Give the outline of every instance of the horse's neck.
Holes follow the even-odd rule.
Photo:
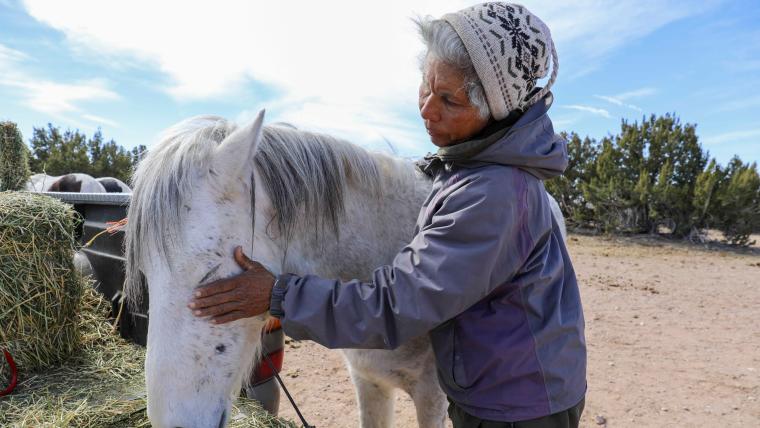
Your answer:
[[[292,265],[286,267],[297,273],[315,273],[322,276],[337,277],[346,280],[355,278],[368,279],[374,268],[392,263],[394,256],[411,240],[419,210],[430,189],[430,181],[415,172],[413,163],[378,155],[382,181],[381,195],[374,194],[366,189],[360,189],[349,185],[345,194],[345,215],[339,222],[337,235],[329,232],[317,238],[308,233],[297,238],[289,245],[288,260]]]

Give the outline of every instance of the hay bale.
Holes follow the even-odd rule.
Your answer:
[[[13,394],[0,400],[0,426],[11,426],[21,428],[58,426],[80,428],[121,427],[148,427],[143,371],[145,352],[143,348],[123,340],[106,320],[111,305],[92,289],[87,289],[83,295],[78,322],[81,334],[77,352],[62,365],[21,380],[17,389]],[[295,428],[296,424],[270,416],[251,400],[239,399],[233,411],[229,427],[236,428]]]
[[[74,270],[73,255],[76,244],[73,234],[78,219],[71,207],[53,198],[25,192],[1,192],[0,198],[0,299],[0,349],[7,349],[14,358],[22,375],[50,367],[61,362],[75,351],[79,342],[77,315],[83,291],[87,284],[86,280]]]

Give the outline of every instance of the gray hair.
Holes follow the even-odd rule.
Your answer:
[[[469,100],[479,111],[481,117],[485,119],[491,116],[490,110],[482,83],[476,72],[469,55],[460,37],[449,23],[441,19],[434,19],[429,16],[412,19],[418,28],[419,33],[426,46],[426,51],[419,56],[420,68],[423,73],[426,71],[427,59],[431,55],[437,59],[460,70],[464,77],[464,86]]]

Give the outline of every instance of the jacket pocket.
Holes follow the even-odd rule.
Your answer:
[[[466,375],[465,366],[465,355],[462,345],[459,333],[459,325],[454,321],[452,328],[453,352],[452,375],[453,380],[458,387],[462,389],[465,389],[471,386]]]
[[[463,356],[460,349],[458,349],[455,336],[456,324],[455,320],[451,320],[439,326],[430,332],[430,335],[436,360],[439,377],[444,391],[449,395],[453,392],[464,392],[466,383],[464,375],[464,363]]]

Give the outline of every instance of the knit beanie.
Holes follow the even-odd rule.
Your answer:
[[[558,57],[549,29],[544,22],[521,5],[498,2],[492,2],[475,5],[457,12],[444,15],[442,19],[450,23],[461,39],[469,55],[475,70],[482,83],[492,116],[497,120],[505,119],[512,110],[525,110],[548,93],[556,78],[558,67]],[[534,88],[538,79],[546,77],[549,69],[550,56],[553,63],[552,72],[548,83],[539,91],[534,93]]]

